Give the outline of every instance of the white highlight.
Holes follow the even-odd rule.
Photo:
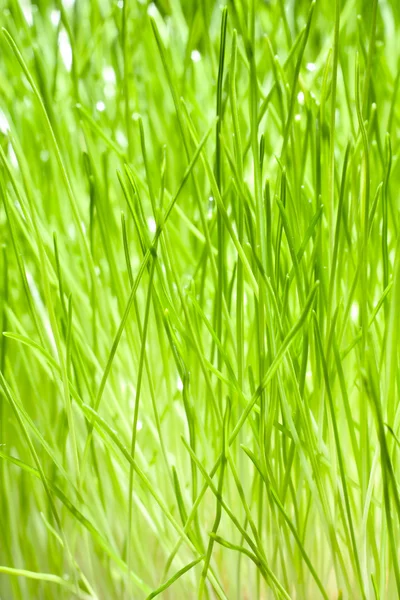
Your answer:
[[[358,321],[359,313],[359,306],[357,302],[353,302],[351,307],[350,314],[351,318],[353,322],[357,322]]]
[[[63,30],[59,32],[58,44],[62,60],[68,73],[71,69],[72,63],[72,51],[66,31]]]
[[[104,111],[106,107],[104,102],[102,101],[98,101],[96,104],[96,108],[99,112],[103,112]]]
[[[150,232],[154,234],[155,233],[157,229],[157,225],[155,219],[152,217],[148,217],[147,221],[148,227]]]
[[[307,62],[306,69],[310,72],[315,72],[317,68],[315,64],[316,63],[309,62],[308,64]]]
[[[52,10],[50,15],[50,19],[53,26],[56,27],[57,27],[60,21],[61,15],[61,14],[59,10]]]
[[[68,225],[67,232],[71,240],[74,241],[76,238],[76,231],[75,227],[73,223],[71,223]]]
[[[7,134],[10,129],[9,123],[5,115],[1,109],[0,110],[0,130],[3,134]]]
[[[297,101],[298,99],[299,104],[304,105],[305,97],[303,92],[301,91],[300,91],[297,96]]]
[[[200,52],[196,49],[191,52],[191,60],[196,63],[200,62],[202,57],[201,56]]]
[[[22,11],[24,15],[25,19],[27,23],[30,27],[33,25],[33,20],[32,5],[29,3],[24,3],[22,7]]]
[[[128,146],[128,141],[124,133],[120,130],[119,129],[116,133],[116,139],[119,145],[123,148],[127,148]]]
[[[213,196],[210,196],[208,202],[208,207],[207,216],[208,220],[211,220],[213,216],[214,207],[215,203]]]
[[[158,11],[156,5],[152,2],[151,2],[148,7],[147,10],[147,14],[150,16],[155,17],[158,15]]]
[[[108,65],[103,68],[102,72],[103,78],[106,83],[110,83],[115,84],[116,80],[116,76],[113,67]]]
[[[178,375],[177,382],[177,390],[180,392],[184,391],[183,390],[183,383],[180,377]]]
[[[9,143],[8,147],[8,151],[9,159],[11,163],[14,168],[18,168],[18,160],[13,147],[11,143]]]

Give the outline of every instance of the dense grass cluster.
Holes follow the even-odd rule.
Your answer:
[[[400,127],[400,5],[397,0],[227,0],[226,7],[213,0],[1,0],[0,93],[0,374],[0,598],[4,600],[188,598],[250,599],[391,599],[400,596],[399,398],[400,288],[399,149]]]

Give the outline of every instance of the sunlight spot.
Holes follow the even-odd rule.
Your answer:
[[[179,392],[182,392],[184,387],[183,384],[183,383],[180,377],[178,375],[177,382],[177,388]]]
[[[191,60],[196,63],[200,62],[201,58],[202,58],[200,52],[196,49],[194,49],[191,53]]]
[[[354,322],[358,321],[359,313],[359,306],[357,302],[356,301],[352,303],[350,313],[351,318],[353,322]]]
[[[60,21],[61,14],[59,10],[52,10],[50,14],[50,18],[51,22],[54,27],[57,27]]]
[[[72,62],[72,51],[66,31],[63,30],[59,33],[58,44],[60,51],[61,57],[65,66],[65,67],[68,72],[71,70]]]
[[[152,217],[148,217],[147,221],[148,227],[150,232],[154,234],[155,233],[157,229],[157,225],[155,219]]]
[[[158,15],[158,11],[156,6],[152,1],[148,6],[147,10],[147,14],[150,16],[155,17]]]
[[[68,227],[67,231],[70,238],[70,239],[74,241],[76,238],[76,231],[75,227],[73,223],[70,223],[68,226]]]
[[[111,98],[115,96],[115,91],[116,75],[114,70],[112,66],[108,65],[103,68],[102,73],[103,80],[105,81],[104,92],[106,98]]]
[[[137,428],[136,426],[137,431],[141,431],[143,429],[143,425],[142,421],[138,420],[137,423]]]
[[[301,116],[300,114],[296,114],[295,116],[295,120],[296,122],[300,122],[301,120]]]
[[[41,150],[40,155],[40,160],[45,163],[48,162],[50,156],[48,151],[46,150]]]
[[[115,84],[116,80],[116,76],[113,67],[108,65],[103,68],[102,73],[103,78],[106,83],[110,83]]]
[[[121,130],[117,130],[116,135],[116,139],[118,143],[121,147],[126,148],[128,147],[128,141],[125,135]]]
[[[305,97],[303,92],[301,91],[300,91],[297,96],[297,97],[299,104],[303,105],[304,103]]]
[[[7,134],[10,129],[10,127],[7,119],[5,115],[1,109],[0,110],[0,130],[3,134]]]
[[[96,108],[99,112],[103,112],[104,111],[106,107],[104,102],[102,101],[98,101],[96,104]]]
[[[24,15],[25,19],[27,23],[30,27],[33,25],[33,18],[32,5],[29,3],[23,3],[22,7],[22,11]]]
[[[8,148],[8,152],[9,158],[11,163],[14,168],[18,168],[18,160],[13,147],[11,143],[10,142]]]
[[[308,64],[307,62],[306,69],[310,72],[315,72],[317,67],[316,67],[315,63],[309,62]]]
[[[213,216],[214,207],[215,203],[213,196],[210,196],[208,200],[208,207],[207,216],[208,220],[211,220]]]

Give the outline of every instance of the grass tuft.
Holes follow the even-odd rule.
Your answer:
[[[399,459],[400,433],[400,285],[399,154],[400,12],[397,0],[227,1],[223,7],[211,0],[117,0],[2,0],[0,44],[0,550],[0,597],[6,599],[131,599],[174,598],[381,599],[400,597],[399,537],[400,533]]]

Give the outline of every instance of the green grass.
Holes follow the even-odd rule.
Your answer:
[[[392,599],[400,596],[400,493],[399,489],[400,415],[400,269],[399,160],[400,6],[396,0],[227,0],[226,7],[209,0],[64,0],[1,0],[0,69],[0,390],[0,600],[55,599],[244,599]]]

